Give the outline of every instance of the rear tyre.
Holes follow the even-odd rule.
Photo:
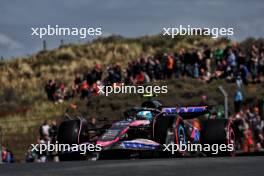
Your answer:
[[[184,124],[182,120],[179,116],[166,115],[162,114],[156,118],[154,123],[153,130],[154,130],[153,135],[155,141],[161,144],[185,144],[186,142],[186,136]],[[181,152],[179,151],[180,154],[184,154],[184,152]]]
[[[209,144],[210,146],[211,147],[218,145],[218,153],[215,151],[206,152],[205,151],[206,155],[213,156],[217,155],[220,156],[233,156],[235,153],[235,135],[232,124],[231,123],[228,119],[210,119],[208,120],[202,121],[201,141],[202,144]],[[219,151],[222,145],[223,147],[221,150],[223,151]],[[223,149],[224,148],[225,145],[227,149]]]

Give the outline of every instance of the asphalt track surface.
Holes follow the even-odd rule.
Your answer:
[[[243,157],[230,157],[190,158],[155,159],[122,160],[113,160],[91,161],[59,162],[61,163],[44,163],[16,164],[4,164],[0,165],[0,176],[14,175],[19,176],[21,175],[26,176],[58,176],[62,175],[73,176],[80,176],[84,175],[97,176],[118,176],[122,175],[129,176],[138,176],[142,175],[146,176],[150,175],[155,176],[171,175],[198,176],[264,176],[264,156]]]

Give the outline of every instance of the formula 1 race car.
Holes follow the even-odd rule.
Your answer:
[[[185,144],[189,143],[198,144],[217,144],[234,145],[235,137],[231,122],[227,119],[221,119],[199,118],[206,114],[210,114],[210,108],[207,106],[201,106],[179,107],[181,106],[167,107],[163,106],[161,102],[157,100],[150,100],[142,103],[141,107],[129,109],[124,114],[124,118],[121,120],[114,123],[101,131],[95,144],[102,146],[102,150],[96,154],[96,158],[113,158],[138,156],[144,153],[153,156],[159,156],[163,155],[167,156],[171,154],[171,152],[165,152],[164,147],[168,146],[168,144]],[[63,121],[59,128],[58,139],[59,143],[80,143],[90,142],[86,135],[89,130],[83,119],[76,120]],[[234,151],[226,150],[218,153],[218,155],[234,155]],[[188,152],[178,151],[177,154],[182,155],[187,155]],[[203,152],[203,154],[208,155],[213,154],[209,151]]]

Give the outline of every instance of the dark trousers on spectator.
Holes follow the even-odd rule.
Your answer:
[[[166,71],[166,75],[167,79],[171,79],[171,78],[173,74],[173,69],[167,69]]]
[[[239,112],[241,109],[242,105],[242,101],[234,101],[234,106],[235,112]]]

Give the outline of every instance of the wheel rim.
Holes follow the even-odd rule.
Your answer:
[[[176,140],[174,130],[173,128],[169,128],[167,131],[166,142],[166,144],[174,144]]]
[[[185,144],[186,143],[185,136],[185,132],[184,128],[180,123],[178,127],[178,133],[177,131],[178,137],[177,135],[178,141],[179,145],[181,142],[181,144]]]
[[[171,129],[170,127],[167,131],[166,144],[173,144],[178,143],[178,144],[182,143],[180,144],[184,144],[186,143],[185,136],[185,132],[184,127],[180,124],[179,123],[178,128],[175,128],[176,125],[174,124]]]

